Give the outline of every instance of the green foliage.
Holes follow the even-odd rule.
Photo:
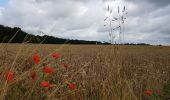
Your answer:
[[[170,83],[168,84],[166,84],[163,89],[163,97],[165,100],[169,100],[170,98]]]
[[[11,43],[35,43],[50,44],[110,44],[108,43],[102,43],[98,41],[93,41],[77,40],[72,40],[59,38],[51,36],[46,35],[42,36],[29,34],[21,30],[20,28],[16,27],[12,28],[1,25],[0,26],[0,43],[6,43],[10,42]]]

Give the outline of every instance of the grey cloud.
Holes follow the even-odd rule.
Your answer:
[[[138,3],[145,3],[143,2],[148,3],[151,5],[153,4],[154,5],[158,7],[165,6],[169,5],[170,4],[170,0],[124,0],[127,1]]]
[[[108,27],[104,27],[105,22],[102,20],[104,20],[108,3],[112,4],[113,2],[109,0],[10,0],[9,4],[4,7],[0,7],[0,23],[5,25],[12,26],[16,26],[20,27],[26,31],[35,34],[40,30],[47,34],[52,35],[59,37],[74,39],[96,40],[103,41],[108,41],[109,36],[108,35]],[[168,21],[170,20],[170,0],[123,0],[128,10],[127,20],[126,20],[124,29],[125,41],[128,42],[143,42],[155,44],[170,44],[170,25]],[[117,35],[116,31],[112,34]],[[110,1],[108,2],[101,2],[103,1]],[[115,6],[114,4],[113,10]],[[116,15],[114,11],[114,15]],[[114,0],[119,1],[121,0]]]

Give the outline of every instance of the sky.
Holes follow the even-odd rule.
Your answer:
[[[0,0],[0,6],[3,6],[8,3],[8,0]]]
[[[123,37],[124,42],[135,43],[142,43],[159,44],[170,45],[170,0],[0,0],[0,24],[7,26],[14,27],[19,27],[23,30],[29,33],[39,35],[43,35],[41,32],[45,34],[50,35],[57,37],[72,39],[92,40],[103,41],[109,41],[109,35],[108,31],[109,29],[107,21],[103,20],[108,16],[107,9],[109,4],[111,9],[113,10],[112,17],[117,17],[117,7],[119,6],[121,11],[125,5],[128,14],[123,16],[127,18],[126,19],[124,25],[122,25],[123,33]],[[113,31],[113,35],[115,36],[115,40],[118,39],[118,31]],[[112,25],[116,27],[119,24],[116,22],[112,22]]]

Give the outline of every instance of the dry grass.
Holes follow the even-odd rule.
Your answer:
[[[160,91],[162,99],[168,98],[167,85],[170,80],[170,47],[139,46],[117,46],[83,45],[46,45],[24,44],[0,44],[0,74],[1,72],[0,80],[0,95],[1,99],[12,100],[53,100],[57,99],[62,100],[114,100],[148,100],[149,97],[143,94],[144,90],[149,90]],[[15,72],[15,81],[7,83],[3,76],[4,72],[10,69]],[[42,74],[42,68],[47,65],[51,66],[56,70],[51,76]],[[39,53],[41,57],[41,63],[35,66],[32,61],[31,56],[35,53]],[[53,84],[53,87],[46,89],[39,86],[39,84],[42,80],[46,80]],[[54,52],[60,53],[62,56],[58,60],[53,60],[50,55]],[[34,66],[37,73],[37,78],[33,81],[30,76],[30,74],[33,70]],[[69,90],[68,85],[71,82],[75,83],[76,87],[73,91]],[[70,67],[66,70],[63,66],[63,64],[69,64]]]

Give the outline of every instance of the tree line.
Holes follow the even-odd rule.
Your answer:
[[[42,35],[44,36],[29,34],[23,31],[21,28],[17,27],[12,28],[7,26],[1,25],[0,26],[0,43],[33,43],[50,44],[98,44],[107,45],[111,44],[107,42],[94,41],[78,40],[65,39],[52,36],[46,35]],[[142,43],[138,43],[136,44],[132,43],[116,44],[116,43],[113,45],[141,45],[150,46],[150,44]]]
[[[22,30],[20,29],[22,28],[16,27],[13,28],[2,25],[0,25],[0,43],[35,43],[50,44],[110,44],[106,42],[104,43],[97,41],[91,41],[81,40],[77,40],[65,39],[52,36],[45,35],[43,36],[36,35],[30,34],[27,33]]]

